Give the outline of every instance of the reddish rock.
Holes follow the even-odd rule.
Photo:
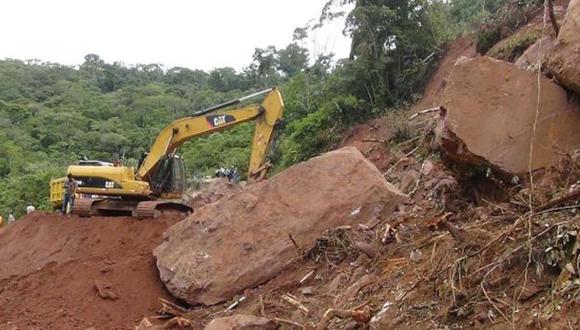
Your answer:
[[[555,45],[550,55],[547,66],[557,79],[559,83],[573,91],[580,94],[580,4],[580,0],[572,0],[569,4],[567,12]]]
[[[185,220],[174,225],[164,234],[166,241],[154,250],[162,281],[173,295],[192,304],[211,305],[231,299],[235,295],[266,282],[278,274],[296,256],[297,248],[291,240],[290,235],[302,251],[312,248],[317,240],[327,229],[347,225],[355,226],[366,221],[379,209],[386,215],[390,214],[405,197],[393,186],[386,182],[383,176],[356,148],[348,147],[315,158],[290,168],[267,181],[251,185],[239,193],[225,197],[218,203],[206,206]]]
[[[437,129],[437,134],[440,145],[446,155],[456,162],[463,164],[491,166],[500,171],[515,174],[522,174],[528,171],[530,144],[538,99],[536,74],[520,69],[513,64],[484,57],[480,57],[471,60],[459,62],[450,77],[444,96],[442,118]],[[533,170],[551,165],[564,152],[571,152],[580,147],[580,107],[578,102],[567,95],[566,91],[546,78],[541,78],[541,94],[537,127],[533,140],[534,150],[532,164]]]
[[[539,39],[524,52],[518,59],[515,63],[516,66],[523,69],[534,71],[538,69],[538,56],[544,63],[546,56],[550,53],[554,46],[554,41],[551,36],[546,36],[546,37]]]

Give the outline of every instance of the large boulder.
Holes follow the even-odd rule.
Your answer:
[[[442,117],[437,133],[441,147],[447,156],[459,163],[475,165],[491,165],[494,169],[511,174],[522,174],[528,171],[529,166],[530,144],[538,102],[538,78],[536,74],[521,69],[512,64],[486,57],[478,58],[458,62],[450,78],[444,94]],[[539,105],[538,121],[533,141],[532,171],[550,165],[563,153],[572,152],[580,146],[580,107],[577,101],[567,95],[566,91],[546,78],[540,78],[541,94]]]
[[[569,4],[566,16],[562,25],[555,45],[549,57],[547,65],[548,68],[562,85],[580,94],[580,0],[572,0]]]
[[[225,197],[217,203],[204,207],[188,218],[174,225],[164,234],[166,241],[154,250],[162,281],[173,295],[192,304],[213,305],[230,299],[235,295],[266,282],[277,274],[302,252],[313,247],[316,241],[327,229],[345,225],[353,225],[368,221],[369,217],[392,213],[405,196],[385,180],[382,174],[356,148],[349,147],[331,152],[294,166],[266,181],[251,185],[239,193]]]

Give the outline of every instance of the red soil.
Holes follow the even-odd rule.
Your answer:
[[[0,229],[0,329],[85,329],[91,327],[98,329],[131,329],[144,316],[154,314],[159,306],[158,298],[170,298],[159,278],[154,258],[150,251],[162,241],[162,233],[170,225],[181,219],[176,215],[166,215],[156,219],[139,221],[134,219],[118,217],[88,219],[36,212],[19,220],[14,224]],[[95,283],[107,284],[118,298],[114,300],[101,298],[98,294]]]

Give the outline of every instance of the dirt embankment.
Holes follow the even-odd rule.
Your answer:
[[[159,306],[158,297],[171,299],[160,281],[151,250],[162,241],[162,234],[168,226],[181,219],[177,216],[166,216],[153,220],[140,221],[129,218],[94,218],[88,219],[35,212],[0,230],[0,312],[0,329],[84,329],[92,327],[99,329],[129,329],[145,315],[154,314]]]

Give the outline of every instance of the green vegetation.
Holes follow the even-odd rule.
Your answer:
[[[332,54],[312,58],[301,45],[311,28],[296,29],[293,43],[282,49],[271,47],[256,50],[248,67],[241,72],[226,67],[207,72],[182,68],[165,68],[156,64],[126,66],[121,63],[107,63],[94,54],[87,55],[83,64],[77,68],[39,61],[24,61],[8,59],[0,61],[0,213],[4,215],[11,210],[22,215],[26,201],[30,201],[40,208],[48,209],[48,182],[50,178],[62,176],[67,165],[82,158],[110,160],[113,153],[119,154],[127,164],[135,166],[142,152],[146,151],[160,130],[175,119],[192,114],[196,110],[270,86],[281,86],[286,105],[285,129],[278,142],[278,148],[271,156],[277,171],[331,148],[339,141],[344,128],[384,113],[388,108],[404,106],[416,101],[445,43],[484,17],[491,17],[503,1],[456,0],[452,1],[417,0],[331,0],[323,10],[320,25],[342,13],[330,10],[354,2],[354,9],[348,13],[344,32],[353,39],[351,57],[334,62]],[[209,174],[218,166],[236,166],[243,171],[247,167],[252,130],[252,124],[189,142],[179,151],[185,158],[189,176]]]
[[[499,42],[513,33],[519,28],[528,23],[531,18],[538,14],[538,8],[545,1],[541,0],[519,0],[514,2],[496,1],[491,1],[494,7],[495,15],[487,17],[483,16],[481,22],[485,24],[479,30],[476,36],[476,49],[478,53],[485,54],[489,51]],[[507,46],[509,50],[502,53],[500,57],[507,60],[513,60],[516,55],[520,55],[524,50],[513,49],[518,47],[516,46],[513,47]],[[513,54],[504,54],[514,50]],[[495,56],[490,54],[494,58]]]
[[[499,42],[487,52],[487,55],[494,58],[512,62],[521,56],[529,47],[535,43],[542,34],[542,28],[540,24],[539,25],[528,29],[527,27],[515,33],[511,36]]]

